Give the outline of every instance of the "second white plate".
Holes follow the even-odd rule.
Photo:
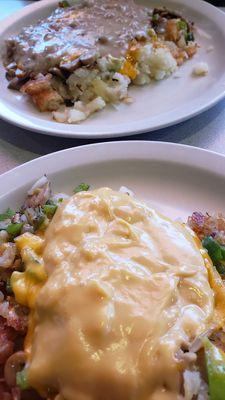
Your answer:
[[[33,183],[46,173],[51,181],[54,192],[65,192],[72,195],[73,188],[82,182],[90,184],[92,189],[105,186],[118,190],[122,186],[126,186],[133,190],[136,196],[144,200],[159,211],[173,218],[181,217],[184,221],[193,211],[199,211],[213,213],[221,212],[225,213],[225,156],[195,148],[167,143],[153,142],[116,142],[85,146],[65,150],[36,159],[0,176],[0,213],[9,207],[18,208],[23,203],[26,191],[30,188]]]
[[[169,8],[178,10],[186,17],[195,22],[200,31],[197,35],[197,39],[201,46],[196,57],[182,66],[174,76],[162,82],[152,84],[142,88],[136,87],[129,90],[134,99],[134,103],[130,105],[121,104],[116,107],[109,107],[105,110],[92,116],[90,119],[79,125],[60,124],[52,121],[49,113],[39,113],[29,101],[19,93],[8,90],[3,67],[0,68],[0,117],[12,123],[27,129],[50,135],[80,138],[96,138],[117,137],[151,131],[177,123],[192,117],[209,108],[225,96],[225,54],[224,50],[225,36],[225,13],[201,0],[145,0],[136,0],[140,3],[150,7],[165,5]],[[23,26],[28,25],[49,14],[56,6],[58,0],[43,0],[24,8],[1,23],[0,34],[1,42],[9,36],[20,31]],[[201,78],[192,77],[193,66],[200,61],[204,61],[208,63],[210,71],[207,77]]]

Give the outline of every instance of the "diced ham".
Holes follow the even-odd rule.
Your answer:
[[[225,245],[225,216],[221,214],[216,215],[212,216],[206,213],[205,215],[199,212],[194,212],[188,219],[188,223],[192,230],[196,233],[201,241],[204,237],[211,236],[217,240],[221,245]]]
[[[0,317],[3,317],[5,320],[5,325],[12,328],[16,331],[22,334],[26,332],[28,321],[28,317],[23,308],[17,304],[16,305],[12,299],[9,303],[9,301],[3,301],[0,305]]]
[[[4,319],[0,317],[0,364],[3,364],[13,352],[14,350],[14,345],[15,333],[13,329],[7,326]]]

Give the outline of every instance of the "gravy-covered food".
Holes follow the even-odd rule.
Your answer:
[[[196,212],[189,219],[189,226],[169,219],[158,213],[125,191],[114,191],[106,187],[91,191],[86,183],[79,185],[71,197],[61,194],[52,197],[48,180],[43,178],[30,190],[20,213],[14,214],[9,210],[3,215],[6,226],[4,248],[0,261],[11,287],[11,295],[7,295],[7,287],[2,273],[2,299],[0,304],[1,326],[9,336],[0,339],[5,345],[5,362],[2,388],[3,399],[15,399],[12,393],[18,393],[18,399],[86,400],[221,400],[225,398],[225,357],[224,348],[225,288],[223,280],[225,272],[225,219],[221,214],[216,218]],[[17,343],[19,335],[20,342],[7,350],[10,340]]]
[[[30,96],[40,111],[53,111],[53,117],[59,122],[77,123],[85,119],[94,112],[104,108],[107,103],[114,103],[123,100],[129,103],[128,86],[132,83],[136,85],[144,85],[149,83],[153,80],[162,80],[170,75],[186,60],[194,56],[197,50],[197,45],[194,38],[193,25],[184,19],[181,15],[163,8],[151,10],[138,4],[133,0],[80,0],[71,6],[65,1],[59,3],[59,7],[48,17],[34,25],[24,28],[18,36],[7,38],[4,59],[6,71],[6,77],[10,81],[9,88],[19,90]]]

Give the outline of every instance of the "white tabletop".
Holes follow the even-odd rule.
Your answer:
[[[178,125],[155,132],[124,138],[127,140],[148,140],[165,141],[186,144],[211,150],[225,154],[225,99],[210,110],[205,112],[199,116]],[[66,148],[95,142],[97,141],[85,140],[57,138],[42,135],[27,131],[9,124],[0,120],[0,174],[20,164],[39,156]],[[0,20],[11,13],[32,2],[31,0],[27,1],[23,0],[0,0],[1,4],[0,13]]]

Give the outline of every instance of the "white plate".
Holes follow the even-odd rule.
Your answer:
[[[4,211],[8,207],[19,207],[23,202],[26,191],[41,175],[47,174],[51,181],[54,192],[64,192],[71,194],[74,187],[81,182],[88,182],[92,188],[108,186],[118,190],[122,185],[128,187],[134,191],[137,197],[143,199],[158,210],[173,218],[182,217],[185,221],[189,214],[196,210],[206,212],[225,212],[225,156],[195,148],[167,143],[153,142],[137,142],[119,142],[98,144],[69,149],[48,155],[30,162],[0,176],[0,211]]]
[[[3,67],[0,68],[0,117],[12,123],[27,129],[50,135],[83,138],[117,137],[154,130],[180,122],[196,115],[212,106],[225,96],[225,54],[224,50],[225,36],[225,13],[210,5],[200,0],[136,0],[144,5],[155,6],[164,5],[183,12],[185,16],[194,21],[202,32],[208,32],[197,36],[198,41],[201,45],[198,55],[179,69],[175,76],[158,83],[154,83],[150,86],[131,88],[130,92],[136,101],[131,105],[120,104],[115,108],[109,106],[106,110],[92,116],[90,119],[79,125],[60,124],[52,121],[49,113],[39,113],[34,107],[29,100],[20,94],[7,89],[7,82],[4,77],[5,73]],[[54,8],[59,0],[43,0],[24,8],[1,23],[0,32],[1,41],[11,35],[20,31],[23,26],[33,23],[39,18],[48,15]],[[192,77],[193,66],[200,61],[205,61],[209,64],[210,72],[208,76],[203,78],[196,78]],[[210,46],[214,47],[213,52],[207,52]]]

